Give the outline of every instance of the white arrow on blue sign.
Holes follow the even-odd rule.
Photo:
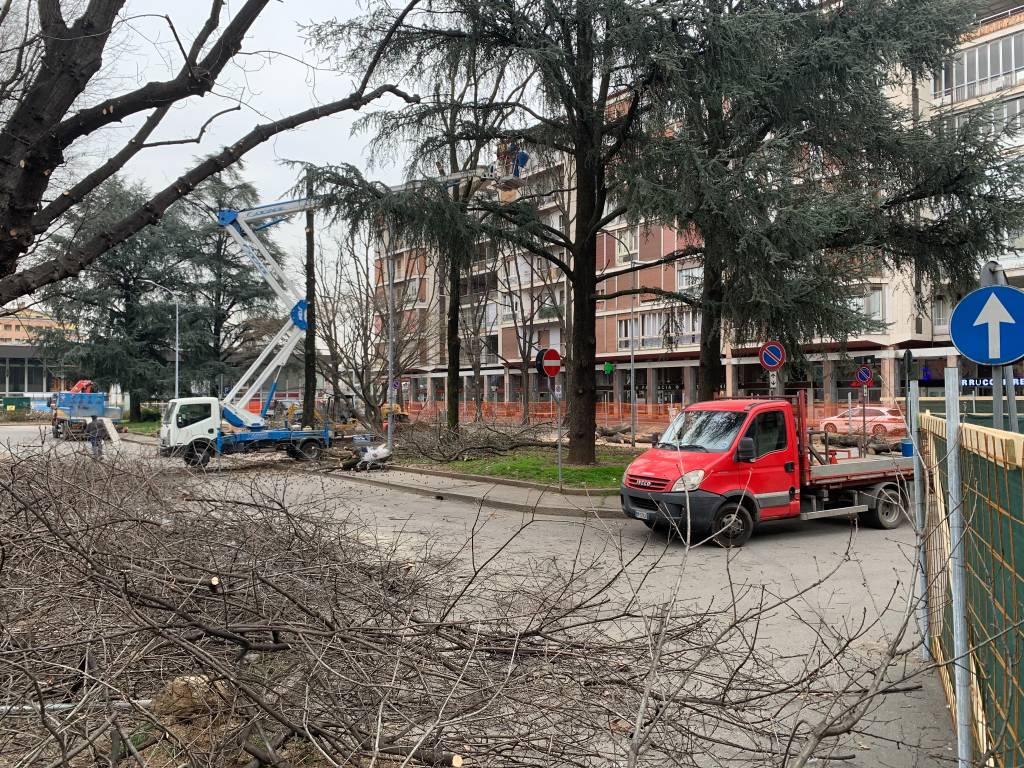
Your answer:
[[[973,291],[961,300],[954,309],[949,322],[950,332],[953,343],[963,356],[977,363],[985,365],[1006,365],[1024,357],[1024,292],[1010,286],[990,286]]]

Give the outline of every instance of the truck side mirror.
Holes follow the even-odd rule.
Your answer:
[[[755,446],[753,438],[749,437],[742,437],[739,442],[736,454],[736,461],[739,463],[752,463],[755,459]]]

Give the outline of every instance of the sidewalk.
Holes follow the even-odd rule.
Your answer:
[[[587,517],[596,515],[604,517],[622,515],[619,495],[589,496],[575,494],[571,495],[509,485],[502,483],[453,478],[390,470],[366,472],[330,472],[331,476],[354,482],[411,493],[439,500],[453,500],[496,509],[544,515]]]

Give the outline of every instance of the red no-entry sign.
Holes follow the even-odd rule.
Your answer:
[[[556,377],[561,369],[561,355],[556,349],[546,348],[539,351],[536,358],[536,368],[539,374],[552,378]]]

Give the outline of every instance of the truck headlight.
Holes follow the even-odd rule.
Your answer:
[[[705,476],[705,472],[702,468],[684,473],[673,485],[671,491],[674,492],[687,492],[694,491],[698,489]]]

